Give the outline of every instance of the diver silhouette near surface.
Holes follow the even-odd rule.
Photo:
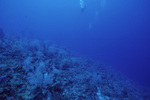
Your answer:
[[[81,12],[84,12],[85,8],[84,0],[80,0],[80,2]]]

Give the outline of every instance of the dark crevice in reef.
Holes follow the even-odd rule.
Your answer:
[[[136,87],[132,82],[127,79],[123,77],[111,68],[101,64],[99,64],[91,60],[80,57],[63,48],[54,45],[50,45],[39,40],[33,40],[33,41],[26,39],[20,38],[8,38],[4,36],[2,29],[0,29],[0,100],[150,100],[150,95],[148,91],[141,88]]]

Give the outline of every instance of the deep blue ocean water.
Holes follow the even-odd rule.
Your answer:
[[[65,46],[65,47],[88,57],[112,66],[114,68],[120,71],[136,82],[146,87],[150,87],[150,24],[150,0],[83,0],[85,5],[84,11],[81,11],[80,0],[0,0],[0,26],[4,31],[6,33],[13,36],[20,34],[23,36],[28,36],[28,38],[37,38],[45,40],[49,40],[54,43]]]

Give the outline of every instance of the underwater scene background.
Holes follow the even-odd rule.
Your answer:
[[[3,100],[150,100],[150,38],[150,0],[0,0],[0,99]]]

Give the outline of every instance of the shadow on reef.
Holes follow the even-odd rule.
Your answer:
[[[12,38],[8,37],[3,38],[4,36],[2,29],[0,29],[0,38],[4,39],[0,43],[0,100],[150,100],[150,95],[148,91],[144,89],[137,87],[130,81],[115,71],[110,67],[100,64],[96,62],[79,56],[69,51],[64,48],[59,47],[55,45],[51,45],[42,41],[38,40],[30,40],[23,38]]]

